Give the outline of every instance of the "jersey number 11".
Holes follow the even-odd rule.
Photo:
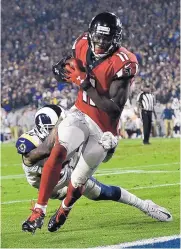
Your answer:
[[[92,106],[96,106],[92,99],[87,95],[87,92],[83,91],[83,101]],[[92,87],[96,88],[94,87],[96,87],[96,83],[95,79],[91,78],[90,79],[90,80]]]

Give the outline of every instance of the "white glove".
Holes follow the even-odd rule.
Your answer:
[[[115,148],[117,146],[118,142],[118,138],[114,136],[111,132],[104,132],[99,142],[99,144],[101,144],[105,150],[109,150]]]

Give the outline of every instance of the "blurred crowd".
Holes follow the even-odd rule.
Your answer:
[[[157,101],[163,105],[175,98],[180,99],[180,90],[179,86],[180,78],[180,63],[179,59],[180,54],[179,39],[180,34],[179,23],[179,13],[180,9],[178,0],[157,0],[153,1],[147,0],[90,0],[86,1],[82,0],[33,0],[29,1],[17,0],[2,1],[2,31],[1,35],[2,39],[1,54],[2,61],[1,80],[2,108],[7,112],[13,111],[28,106],[25,113],[49,103],[58,104],[67,109],[71,107],[75,100],[77,92],[76,86],[62,82],[58,82],[54,79],[51,71],[52,65],[59,61],[63,56],[71,53],[71,48],[74,41],[82,32],[86,31],[93,16],[104,11],[108,11],[113,12],[119,16],[123,24],[123,36],[122,45],[135,53],[139,62],[139,74],[135,80],[134,89],[132,93],[132,99],[136,97],[141,87],[145,82],[151,84],[154,89]]]
[[[77,36],[86,31],[93,16],[103,11],[109,11],[113,12],[119,16],[123,24],[123,38],[122,45],[133,51],[137,56],[140,66],[139,75],[136,80],[134,93],[136,94],[143,82],[147,81],[154,86],[157,98],[162,103],[167,103],[173,97],[179,97],[180,92],[179,87],[179,57],[180,53],[179,44],[179,38],[180,34],[179,25],[179,1],[175,0],[157,0],[153,1],[145,0],[104,0],[104,2],[99,0],[90,0],[85,2],[84,0],[64,0],[60,1],[54,0],[33,0],[29,1],[15,0],[10,0],[2,3],[2,25],[3,29],[2,36],[2,106],[8,111],[14,108],[19,108],[32,103],[38,106],[48,102],[58,103],[62,100],[64,105],[70,106],[74,101],[77,89],[72,85],[57,83],[54,79],[51,72],[51,67],[65,55],[70,54],[72,45]]]

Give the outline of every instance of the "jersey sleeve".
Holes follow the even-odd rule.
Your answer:
[[[137,75],[138,71],[138,64],[135,62],[129,62],[125,64],[120,68],[121,69],[117,71],[115,75],[115,79],[124,78],[132,78]]]
[[[18,138],[17,142],[16,143],[17,152],[22,155],[28,153],[32,150],[36,148],[38,145],[37,141],[33,138],[34,137],[30,135],[25,133],[26,134],[24,134]]]
[[[84,47],[84,46],[87,41],[87,33],[84,33],[78,37],[73,44],[72,49],[72,51],[74,58],[78,58],[80,54],[82,47]]]
[[[136,74],[137,76],[138,70],[138,62],[136,56],[132,53],[125,49],[119,51],[114,54],[114,65],[113,63],[114,71],[114,79],[125,78],[133,78]]]

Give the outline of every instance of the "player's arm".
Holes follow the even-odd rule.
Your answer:
[[[110,117],[114,119],[118,118],[120,114],[120,110],[116,103],[115,103],[110,99],[104,96],[101,96],[97,91],[92,85],[90,81],[88,73],[85,68],[81,68],[80,70],[80,65],[77,64],[77,61],[70,61],[70,65],[66,64],[68,61],[70,57],[65,57],[67,58],[64,58],[54,66],[53,67],[53,73],[55,77],[58,81],[63,80],[67,82],[74,83],[79,86],[82,90],[86,91],[88,95],[94,102],[96,106],[107,113]],[[66,70],[65,68],[66,65]]]
[[[155,109],[156,108],[153,108],[153,112],[155,119],[156,121],[157,119],[157,115]]]
[[[16,142],[16,147],[18,154],[21,154],[22,156],[22,160],[24,164],[24,165],[28,167],[33,166],[34,163],[29,156],[29,155],[31,152],[32,151],[36,151],[37,146],[38,148],[38,144],[36,140],[34,137],[27,133],[26,133],[21,136],[20,136]]]
[[[121,111],[121,113],[127,100],[129,95],[131,82],[132,79],[130,78],[121,78],[112,82],[111,86],[110,87],[110,96],[113,101],[118,105]]]
[[[16,147],[18,154],[22,155],[22,162],[23,162],[22,166],[28,183],[32,186],[36,188],[38,188],[39,187],[41,171],[42,170],[41,166],[37,165],[31,165],[32,166],[30,169],[29,165],[30,166],[28,163],[27,165],[26,160],[25,158],[28,153],[32,150],[36,148],[38,145],[36,138],[29,132],[21,135],[16,142]]]
[[[139,119],[140,117],[141,119],[141,114],[142,108],[140,100],[140,99],[139,95],[140,97],[140,93],[137,98],[136,107],[136,113]]]
[[[135,62],[128,61],[122,68],[121,66],[120,70],[116,73],[115,78],[110,87],[110,96],[119,107],[121,110],[122,111],[127,100],[129,96],[130,92],[130,87],[133,81],[135,75],[137,74],[138,70],[138,64]]]
[[[93,87],[88,79],[86,79],[80,86],[81,89],[87,92],[88,96],[92,99],[97,107],[107,113],[112,119],[116,119],[119,117],[120,113],[120,109],[119,107],[113,100],[101,95],[97,92],[96,88]]]
[[[120,69],[113,78],[109,91],[109,99],[104,96],[99,95],[99,94],[95,88],[91,86],[90,88],[85,86],[84,92],[85,90],[89,96],[99,108],[108,113],[108,115],[112,116],[114,118],[118,118],[120,115],[128,98],[130,91],[130,87],[134,77],[137,74],[138,70],[138,63],[129,61],[120,68]],[[86,80],[80,85],[81,89],[86,82]],[[89,77],[85,78],[88,79]]]
[[[53,147],[55,140],[55,136],[57,129],[54,128],[52,131],[42,144],[39,145],[39,146],[28,153],[23,155],[23,159],[24,163],[28,166],[31,166],[40,160],[47,158],[50,154],[51,150]]]

